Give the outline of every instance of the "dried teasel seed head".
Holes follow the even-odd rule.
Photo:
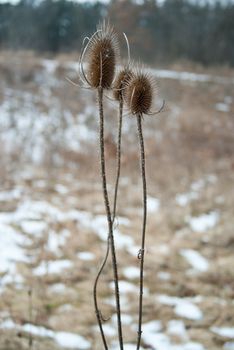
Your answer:
[[[97,32],[93,35],[88,44],[87,49],[87,75],[88,81],[91,87],[96,88],[101,87],[108,90],[111,86],[114,78],[115,72],[115,68],[119,55],[119,48],[118,43],[117,36],[113,29],[110,25],[104,23],[98,27]]]
[[[131,69],[127,67],[125,67],[119,72],[114,82],[113,89],[113,94],[114,98],[118,101],[122,98],[125,92],[127,86],[129,82],[132,78],[133,77],[133,73]]]
[[[132,114],[146,114],[150,113],[150,110],[152,106],[154,87],[153,81],[150,75],[146,73],[142,72],[137,72],[139,73],[134,74],[132,78],[127,85],[125,95],[124,93],[125,100]]]

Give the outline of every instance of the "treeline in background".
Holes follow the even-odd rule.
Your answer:
[[[88,35],[93,32],[98,22],[104,18],[108,18],[118,31],[126,33],[131,43],[132,53],[135,58],[139,57],[149,62],[171,62],[177,60],[189,60],[205,64],[223,64],[234,65],[234,3],[215,2],[211,4],[201,4],[184,0],[165,0],[162,4],[158,4],[156,0],[145,0],[141,2],[136,2],[132,0],[112,0],[109,4],[85,2],[81,3],[63,0],[41,0],[22,0],[16,6],[8,3],[0,4],[0,49],[26,49],[56,53],[61,52],[77,51],[81,46],[84,35]]]

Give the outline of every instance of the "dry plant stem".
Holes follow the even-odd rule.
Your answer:
[[[105,265],[109,254],[109,236],[108,238],[108,242],[106,255],[101,266],[99,270],[96,278],[94,283],[93,294],[95,310],[96,315],[103,343],[104,347],[105,350],[108,350],[108,346],[106,340],[104,332],[102,325],[102,315],[100,310],[99,309],[98,304],[97,289],[98,281]]]
[[[113,208],[112,219],[113,225],[115,220],[116,214],[117,200],[118,192],[119,182],[121,167],[121,148],[122,132],[122,128],[123,108],[123,101],[122,92],[120,98],[119,103],[119,107],[118,132],[117,151],[116,157],[117,161],[116,178],[115,188],[114,197]]]
[[[103,102],[103,88],[99,86],[98,91],[98,102],[99,106],[100,126],[100,153],[101,169],[101,173],[103,189],[103,194],[106,211],[107,220],[108,222],[108,229],[109,233],[108,238],[110,242],[112,257],[112,263],[114,278],[115,289],[116,307],[117,314],[118,332],[120,350],[123,350],[122,324],[121,321],[120,298],[119,293],[118,272],[116,254],[114,241],[113,228],[113,224],[111,214],[109,201],[107,189],[106,174],[105,158],[104,135],[104,125]]]
[[[119,107],[118,132],[117,151],[116,160],[117,158],[116,175],[116,181],[115,186],[113,206],[112,221],[112,225],[114,225],[114,220],[115,222],[117,204],[118,190],[119,182],[121,167],[121,150],[122,128],[123,106],[123,99],[121,95],[119,102]],[[99,326],[103,342],[105,349],[109,349],[108,348],[105,336],[102,325],[102,321],[106,321],[107,320],[103,319],[102,314],[98,306],[97,288],[98,286],[99,279],[105,266],[106,265],[109,254],[110,248],[110,236],[108,236],[107,247],[106,254],[101,265],[94,283],[94,287],[93,292],[95,308]]]
[[[146,228],[147,210],[147,187],[146,183],[145,162],[145,158],[144,141],[142,129],[142,114],[138,114],[137,117],[137,123],[139,140],[140,144],[141,162],[141,170],[143,190],[143,218],[142,233],[142,237],[141,248],[139,258],[140,256],[140,280],[139,303],[139,312],[138,327],[137,350],[141,349],[140,348],[141,339],[142,331],[142,320],[143,298],[143,294],[144,272],[144,265],[145,243]]]
[[[117,158],[116,173],[116,178],[114,194],[113,208],[112,219],[112,225],[114,225],[114,223],[116,215],[117,202],[118,192],[119,182],[121,167],[121,150],[122,128],[123,106],[123,99],[121,96],[119,103],[119,115],[118,134],[117,149],[116,160]],[[101,265],[94,283],[94,293],[95,309],[100,311],[98,307],[97,294],[97,288],[99,280],[99,279],[106,264],[109,255],[110,247],[110,238],[108,235],[107,247],[106,254]],[[102,315],[100,315],[102,320]]]
[[[28,291],[28,296],[29,308],[28,313],[29,311],[29,322],[31,326],[32,323],[32,307],[33,309],[32,302],[32,290],[31,287]],[[29,334],[28,344],[28,348],[31,349],[32,349],[33,345],[33,336],[31,330]]]

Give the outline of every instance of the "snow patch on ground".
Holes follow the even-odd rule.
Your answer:
[[[187,332],[185,326],[184,322],[181,320],[170,320],[167,325],[167,332],[169,335],[173,335],[178,336],[181,340],[186,341],[188,341],[189,340]]]
[[[221,103],[216,103],[215,108],[217,111],[222,112],[226,112],[226,113],[230,111],[230,106],[228,104],[220,102]]]
[[[10,319],[8,319],[0,324],[0,329],[13,329],[26,332],[36,336],[43,337],[47,337],[52,339],[57,342],[60,346],[73,349],[78,348],[82,350],[90,349],[90,342],[89,342],[83,337],[79,335],[74,333],[64,332],[56,332],[54,331],[41,326],[37,326],[30,324],[26,324],[22,326],[15,323]]]
[[[17,187],[13,189],[8,191],[1,191],[0,194],[0,202],[4,202],[11,201],[17,199],[18,199],[22,196],[23,190],[23,189]]]
[[[199,198],[199,197],[198,193],[194,192],[187,192],[189,193],[177,194],[175,199],[178,205],[179,205],[183,207],[190,203],[193,200],[195,200]]]
[[[10,226],[4,224],[0,224],[0,271],[2,272],[7,271],[11,274],[16,274],[15,265],[16,262],[29,262],[21,246],[25,243],[25,239],[19,232],[15,230]]]
[[[189,191],[185,193],[177,194],[175,199],[178,205],[184,207],[190,203],[190,202],[198,199],[200,195],[201,190],[208,184],[213,184],[217,181],[217,177],[216,176],[212,174],[207,174],[209,175],[204,176],[204,178],[198,180],[193,182],[190,186],[190,187]]]
[[[219,220],[220,214],[216,211],[209,212],[211,213],[201,215],[197,217],[189,217],[187,220],[190,226],[193,231],[202,233],[216,226]]]
[[[82,260],[86,261],[90,261],[95,259],[95,255],[93,253],[89,252],[79,252],[81,253],[77,253],[77,257]]]
[[[59,274],[65,270],[70,268],[74,265],[73,264],[70,260],[67,260],[63,259],[65,260],[46,261],[42,261],[39,266],[34,269],[33,271],[36,276],[42,276],[48,274]]]
[[[123,269],[123,273],[126,278],[131,279],[139,278],[140,274],[140,272],[139,268],[138,268],[134,266],[131,266],[127,267]]]
[[[171,279],[171,274],[168,272],[167,272],[162,271],[158,272],[157,276],[160,280],[167,281]]]
[[[186,72],[186,71],[182,72],[170,70],[162,70],[152,69],[151,72],[158,78],[170,79],[177,80],[185,81],[198,82],[213,82],[221,84],[226,84],[230,83],[234,84],[234,80],[233,78],[203,74],[199,74],[190,72]]]
[[[138,287],[133,284],[126,281],[120,280],[119,282],[119,286],[120,294],[123,293],[123,294],[128,293],[138,293]],[[114,282],[111,282],[110,285],[111,289],[113,289],[113,291],[115,287]]]
[[[158,211],[160,207],[160,203],[159,199],[149,196],[147,198],[147,208],[149,213],[154,213]]]
[[[209,262],[197,251],[190,249],[184,249],[180,250],[180,255],[184,257],[191,266],[196,270],[202,272],[206,272],[209,268]]]
[[[200,320],[203,318],[203,314],[201,310],[189,300],[184,298],[173,297],[166,295],[160,295],[156,298],[158,302],[164,305],[173,306],[175,314],[184,318],[185,318],[196,321]]]
[[[214,333],[227,338],[234,339],[234,327],[211,327],[210,330]]]

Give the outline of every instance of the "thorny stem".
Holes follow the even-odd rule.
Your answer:
[[[145,243],[146,226],[147,212],[147,187],[146,183],[145,162],[145,158],[144,141],[142,129],[142,114],[138,114],[137,116],[137,120],[138,134],[140,144],[141,162],[141,170],[143,190],[143,214],[142,237],[141,248],[139,256],[140,260],[140,280],[139,303],[139,312],[138,327],[137,350],[141,349],[140,348],[141,339],[142,331],[142,319],[143,297],[143,293],[144,271],[144,265]]]
[[[109,234],[108,237],[107,251],[102,265],[98,273],[98,275],[95,281],[94,290],[94,297],[95,309],[99,326],[101,333],[103,342],[105,349],[108,349],[105,338],[102,325],[102,319],[100,311],[98,308],[97,297],[97,286],[98,280],[105,265],[108,257],[109,251],[109,245],[111,246],[112,260],[112,264],[114,277],[115,291],[116,305],[118,328],[118,334],[119,338],[120,350],[123,350],[123,344],[122,329],[120,304],[118,271],[113,231],[113,223],[115,215],[116,208],[116,204],[114,204],[113,219],[111,215],[109,200],[108,196],[106,179],[105,160],[104,135],[104,126],[103,103],[103,88],[99,86],[98,91],[99,114],[100,116],[100,153],[101,167],[101,171],[103,190],[103,194],[107,217]],[[115,202],[117,199],[117,191],[115,187]],[[117,186],[118,184],[119,173],[117,176]]]
[[[121,94],[119,104],[119,117],[118,132],[117,151],[116,157],[117,161],[116,176],[115,190],[114,195],[113,209],[112,218],[112,223],[114,224],[115,219],[116,215],[117,200],[118,192],[119,182],[121,167],[121,146],[122,132],[122,128],[123,108],[123,101],[122,92]]]
[[[114,223],[116,216],[117,201],[118,193],[119,182],[121,167],[121,150],[122,128],[123,106],[123,99],[121,96],[119,103],[119,117],[118,132],[117,149],[116,160],[117,158],[116,173],[116,178],[114,194],[113,208],[112,217],[112,225],[114,225]],[[98,307],[97,294],[97,288],[99,280],[100,277],[105,266],[106,265],[109,254],[110,248],[110,237],[108,237],[106,254],[100,267],[94,283],[94,293],[95,305],[96,313],[98,309],[100,314],[100,311]],[[102,316],[101,314],[101,318],[102,320]]]
[[[104,332],[102,324],[102,315],[100,310],[99,309],[98,304],[97,289],[98,281],[105,265],[108,257],[109,251],[109,236],[108,238],[108,242],[106,255],[101,266],[99,270],[96,278],[94,283],[93,294],[95,310],[96,315],[100,331],[103,343],[105,350],[108,350],[108,348]]]
[[[29,323],[31,326],[32,322],[32,291],[31,287],[28,291],[29,307],[29,311],[28,309],[29,315]],[[33,336],[31,331],[30,330],[28,342],[29,349],[32,349],[33,343]]]

